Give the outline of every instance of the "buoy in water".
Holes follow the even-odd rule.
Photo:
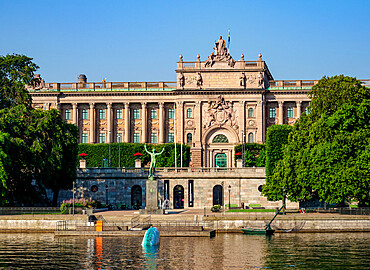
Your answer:
[[[152,227],[148,229],[145,234],[142,242],[142,246],[151,246],[158,245],[160,241],[160,236],[158,228]]]

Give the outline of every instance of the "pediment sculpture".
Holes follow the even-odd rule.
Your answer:
[[[218,61],[223,61],[227,62],[230,67],[234,67],[235,63],[235,61],[228,52],[226,46],[226,42],[222,38],[220,35],[219,40],[215,41],[215,47],[212,49],[216,50],[210,54],[205,62],[205,67],[212,67],[215,62]]]
[[[220,127],[224,125],[228,125],[234,129],[238,129],[237,121],[236,117],[236,113],[233,108],[232,103],[229,101],[225,101],[224,97],[220,95],[216,101],[209,101],[208,103],[208,107],[205,112],[206,120],[204,126],[204,128],[208,128],[215,125]]]
[[[29,85],[25,85],[25,88],[28,90],[40,90],[46,88],[47,88],[46,85],[45,81],[42,79],[40,74],[35,74],[33,79],[32,79],[30,84]]]

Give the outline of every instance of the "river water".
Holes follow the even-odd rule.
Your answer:
[[[276,234],[269,238],[262,236],[251,236],[235,234],[220,234],[213,238],[176,238],[162,237],[159,248],[143,249],[141,245],[141,238],[135,237],[124,238],[120,237],[69,237],[57,238],[50,234],[0,234],[0,269],[198,269],[202,270],[211,269],[349,269],[370,269],[370,233],[366,233],[296,234]]]

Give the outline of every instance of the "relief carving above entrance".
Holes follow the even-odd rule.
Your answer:
[[[209,101],[208,103],[208,107],[205,112],[205,119],[206,119],[205,123],[203,127],[206,129],[211,127],[213,126],[217,126],[221,127],[225,125],[229,125],[231,127],[236,130],[239,128],[237,124],[236,113],[230,101],[225,101],[225,99],[220,95],[216,101]]]

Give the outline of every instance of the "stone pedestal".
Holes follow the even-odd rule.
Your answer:
[[[243,166],[243,160],[239,158],[236,160],[237,168],[242,168]]]
[[[158,182],[155,178],[154,176],[150,176],[146,182],[146,205],[145,209],[140,209],[140,214],[164,214],[164,210],[163,209],[159,209],[158,204]]]
[[[141,168],[142,164],[142,163],[141,159],[137,158],[139,159],[135,159],[135,168]]]
[[[85,169],[86,169],[86,160],[85,159],[81,159],[80,162],[80,168]]]

